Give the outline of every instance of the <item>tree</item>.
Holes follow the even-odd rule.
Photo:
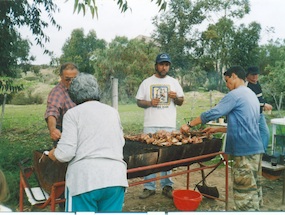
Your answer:
[[[53,53],[45,47],[45,43],[49,41],[49,36],[45,34],[44,29],[51,25],[56,27],[59,31],[61,28],[53,17],[55,13],[60,12],[54,0],[32,0],[34,1],[26,0],[17,1],[7,0],[0,0],[0,45],[1,49],[0,54],[0,74],[7,76],[14,77],[16,76],[14,68],[18,62],[15,53],[17,50],[17,46],[14,41],[20,41],[21,37],[16,29],[22,26],[26,26],[33,34],[35,42],[44,49],[44,54],[48,54],[52,55]],[[97,9],[96,0],[74,0],[74,12],[80,13],[82,11],[84,15],[86,8],[90,8],[92,15],[97,14]],[[128,0],[118,0],[117,3],[121,12],[125,12],[128,8]],[[166,6],[166,0],[157,0],[156,3],[163,10]],[[45,14],[49,19],[48,21],[44,21],[43,14]]]
[[[0,71],[1,75],[4,75],[12,77],[16,76],[15,72],[15,68],[18,64],[18,58],[21,57],[27,59],[28,53],[21,52],[21,56],[17,45],[21,43],[27,48],[28,41],[22,40],[20,35],[17,30],[20,26],[27,26],[31,31],[35,37],[36,44],[44,47],[44,42],[49,41],[49,37],[44,33],[44,28],[48,27],[50,23],[60,29],[60,25],[57,25],[53,17],[53,13],[57,11],[57,7],[52,0],[35,0],[33,1],[24,0],[20,1],[0,1],[0,29],[1,33],[0,36],[1,45],[0,60],[1,66]],[[45,22],[41,17],[42,15],[42,8],[44,8],[49,18],[49,22]],[[46,54],[49,51],[45,50]]]
[[[78,65],[80,71],[83,72],[92,74],[95,72],[94,71],[93,67],[91,63],[92,61],[93,53],[97,48],[101,51],[103,51],[106,47],[106,41],[102,39],[97,39],[97,35],[96,35],[95,31],[90,31],[86,37],[84,34],[84,30],[82,29],[76,29],[72,31],[71,36],[65,43],[62,48],[63,54],[60,58],[60,63],[69,62],[73,62]]]
[[[222,17],[227,17],[225,18],[233,19],[237,18],[239,19],[244,17],[244,15],[249,13],[250,11],[250,5],[249,0],[204,0],[203,2],[205,9],[206,14],[207,12],[208,19],[213,20],[215,20],[218,16],[218,19]]]
[[[270,40],[268,43],[268,44],[260,46],[259,51],[259,61],[257,65],[259,65],[261,72],[261,74],[266,75],[268,75],[270,71],[267,67],[270,65],[274,65],[276,61],[282,60],[280,57],[280,48],[281,50],[285,43],[285,41],[279,39],[277,40]]]
[[[229,61],[231,48],[231,44],[233,36],[234,30],[233,21],[229,19],[225,18],[221,18],[216,24],[210,25],[208,26],[207,30],[202,33],[201,38],[200,50],[199,51],[201,55],[202,59],[207,59],[207,66],[211,65],[210,68],[217,72],[220,78],[217,84],[219,87],[218,89],[221,91],[223,84],[222,80],[223,78],[223,72],[225,68],[229,66]],[[203,65],[205,63],[202,61],[199,62]]]
[[[248,27],[243,24],[240,25],[236,30],[233,36],[233,40],[229,62],[230,65],[238,65],[242,66],[246,68],[251,65],[256,65],[258,64],[259,56],[259,45],[258,43],[260,39],[260,34],[261,28],[260,24],[256,23],[257,22],[253,22],[248,25]]]
[[[202,23],[205,18],[203,11],[203,5],[199,2],[193,3],[193,1],[185,0],[172,0],[169,5],[169,10],[164,13],[160,16],[155,17],[154,24],[156,28],[152,36],[159,45],[162,52],[168,52],[172,57],[172,72],[173,76],[180,78],[182,87],[184,87],[187,85],[194,87],[196,82],[183,81],[185,75],[191,73],[191,68],[195,67],[195,57],[193,54],[193,49],[196,45],[197,39],[197,29],[195,29],[198,25]],[[194,76],[194,74],[190,76]]]
[[[263,63],[261,67],[262,73],[268,74],[264,76],[261,76],[260,81],[262,84],[263,91],[267,99],[268,103],[274,104],[278,111],[281,118],[280,110],[284,104],[283,99],[285,88],[285,60],[284,62],[285,56],[285,40],[281,41],[277,40],[278,41],[272,41],[268,44],[261,47],[261,51],[263,58],[261,59]],[[266,53],[265,55],[262,53]]]
[[[217,22],[209,24],[207,30],[201,33],[200,45],[197,49],[197,53],[201,58],[200,64],[204,65],[212,71],[216,71],[220,78],[217,84],[218,90],[222,90],[223,86],[223,73],[226,68],[236,63],[240,63],[242,61],[236,61],[237,57],[243,56],[245,53],[238,52],[239,50],[233,48],[238,48],[238,46],[242,46],[245,50],[246,46],[246,42],[253,44],[257,44],[259,39],[259,35],[257,36],[246,38],[246,41],[243,41],[244,37],[243,33],[246,32],[246,28],[242,25],[238,31],[241,31],[241,33],[236,33],[236,27],[234,24],[234,19],[244,17],[244,15],[249,13],[250,9],[249,1],[247,0],[238,1],[234,0],[205,0],[204,3],[206,16],[211,19],[213,12],[215,16],[219,16]],[[258,29],[256,24],[255,26],[255,30]],[[251,46],[249,49],[253,49]]]
[[[13,37],[6,37],[5,34],[8,33],[1,29],[1,30],[0,39],[0,76],[16,77],[18,76],[17,71],[19,71],[17,68],[19,64],[22,65],[28,65],[31,59],[28,58],[29,54],[30,46],[30,44],[28,40],[22,40],[19,33],[16,31],[14,32]],[[1,24],[0,23],[0,28],[1,28]]]
[[[261,80],[264,84],[263,83],[263,87],[265,94],[269,97],[269,101],[273,100],[272,104],[274,104],[278,111],[280,118],[281,116],[280,110],[282,109],[282,105],[284,105],[283,99],[285,88],[284,82],[285,80],[285,73],[284,62],[285,61],[281,62],[280,61],[276,63],[278,64],[273,66],[268,66],[267,69],[271,71],[270,72],[267,76],[264,76]]]
[[[261,28],[259,24],[255,22],[251,23],[246,27],[243,23],[239,26],[234,26],[234,22],[232,20],[225,18],[221,18],[217,23],[213,25],[209,25],[208,29],[202,33],[201,40],[201,49],[200,51],[202,59],[200,62],[207,66],[210,72],[213,69],[219,73],[220,77],[219,85],[222,86],[222,82],[224,69],[229,67],[233,65],[240,65],[246,68],[251,65],[257,65],[259,58],[259,47],[258,43],[260,38],[260,32]]]
[[[169,3],[169,9],[161,17],[157,17],[154,21],[156,28],[154,37],[161,46],[161,50],[169,52],[174,57],[173,62],[175,69],[175,75],[180,76],[180,80],[185,80],[182,84],[183,88],[187,85],[193,88],[194,85],[190,83],[197,83],[195,87],[203,85],[197,82],[199,79],[194,80],[195,76],[199,77],[205,71],[216,71],[220,77],[219,85],[222,86],[222,74],[224,69],[230,62],[230,56],[231,50],[229,45],[234,39],[235,26],[233,20],[235,18],[241,18],[249,12],[249,0],[238,1],[234,0],[203,0],[199,1],[179,0],[174,0]],[[203,23],[207,23],[208,20],[213,20],[215,23],[210,23],[206,31],[201,33],[199,28]],[[190,74],[192,78],[189,80],[185,78]],[[213,15],[220,17],[221,18],[213,18]],[[200,75],[195,74],[201,71]]]
[[[141,81],[142,80],[154,73],[154,60],[158,52],[158,48],[154,44],[145,42],[146,41],[135,39],[129,40],[125,37],[117,37],[111,41],[108,48],[102,51],[97,50],[93,53],[94,55],[94,61],[95,75],[100,85],[105,98],[107,98],[110,93],[110,87],[111,89],[110,80],[113,78],[117,78],[119,81],[119,93],[121,101],[127,101],[135,99],[135,94]]]

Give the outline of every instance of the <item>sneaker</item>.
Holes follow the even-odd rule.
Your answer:
[[[143,192],[139,197],[141,199],[145,199],[155,194],[155,190],[144,189]]]
[[[172,195],[173,189],[171,186],[165,186],[162,191],[162,194],[167,197],[171,199],[174,197]]]

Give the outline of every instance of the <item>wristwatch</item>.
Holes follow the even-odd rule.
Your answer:
[[[189,121],[188,120],[187,125],[189,128],[193,127],[193,125],[192,127],[190,123],[192,122]]]

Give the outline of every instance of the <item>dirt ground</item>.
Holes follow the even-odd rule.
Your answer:
[[[162,195],[160,185],[158,180],[156,183],[157,187],[156,194],[148,198],[143,200],[138,197],[143,189],[143,185],[139,185],[128,188],[125,198],[125,202],[123,210],[125,212],[136,212],[159,211],[170,212],[179,211],[175,206],[172,199],[169,199]],[[263,177],[263,196],[264,206],[259,209],[262,211],[285,211],[285,205],[281,205],[282,201],[283,178],[281,175],[278,179],[272,180]],[[225,170],[224,165],[215,170],[206,180],[207,185],[211,187],[217,187],[220,195],[220,199],[225,199]],[[205,197],[203,197],[202,201],[197,211],[225,211],[225,204],[223,201],[210,199]],[[179,175],[172,178],[174,182],[174,189],[186,189],[186,175]],[[202,179],[200,171],[190,173],[190,189],[194,189],[195,185]],[[231,174],[231,170],[229,167],[229,204],[228,202],[229,211],[233,211],[234,204],[233,200],[232,187]],[[174,172],[186,169],[186,167],[178,167],[173,170]],[[130,179],[130,182],[138,181],[140,178]],[[209,170],[205,170],[206,174]]]

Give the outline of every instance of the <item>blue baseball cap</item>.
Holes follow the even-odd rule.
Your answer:
[[[171,63],[171,59],[169,55],[166,53],[162,53],[158,55],[157,55],[156,59],[156,63],[167,62]]]

